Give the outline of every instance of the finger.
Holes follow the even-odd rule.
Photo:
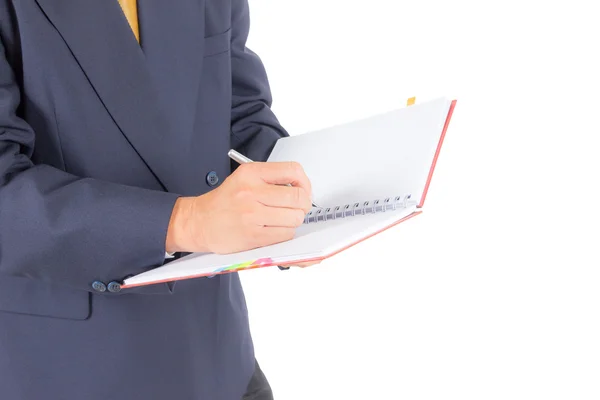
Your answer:
[[[295,162],[270,162],[268,163],[256,163],[257,165],[259,176],[267,183],[284,185],[287,184],[303,188],[311,196],[312,190],[310,182],[301,165]]]
[[[277,227],[261,227],[256,237],[256,245],[260,247],[283,242],[293,239],[295,235],[295,228]]]
[[[305,268],[316,265],[321,263],[321,260],[320,260],[315,261],[303,262],[291,264],[284,264],[280,265],[283,267],[290,268]]]
[[[298,263],[297,266],[301,268],[305,268],[319,264],[320,264],[320,261],[310,261],[312,262],[308,262]]]
[[[306,268],[311,267],[314,265],[320,264],[317,262],[308,262],[306,263],[302,263],[294,264],[284,265],[284,267],[293,268]]]
[[[257,200],[265,206],[274,207],[278,207],[303,210],[305,214],[309,212],[312,206],[309,194],[302,187],[291,187],[266,184],[257,193]]]
[[[303,224],[306,213],[303,210],[299,209],[275,207],[261,206],[257,218],[259,218],[259,225],[267,227],[273,227],[296,228]]]

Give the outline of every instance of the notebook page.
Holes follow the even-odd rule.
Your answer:
[[[415,206],[408,208],[374,214],[359,215],[347,218],[342,218],[331,221],[305,224],[297,229],[295,238],[289,241],[252,250],[226,255],[220,255],[209,253],[198,253],[192,254],[158,268],[148,271],[125,280],[125,285],[134,285],[148,282],[170,280],[191,276],[210,273],[221,267],[268,258],[280,263],[290,261],[321,258],[334,253],[400,220],[415,211]]]
[[[412,200],[420,201],[451,104],[449,99],[441,98],[361,120],[295,136],[279,139],[268,161],[297,161],[302,165],[312,184],[314,201],[322,207],[328,207],[395,196],[412,195]]]

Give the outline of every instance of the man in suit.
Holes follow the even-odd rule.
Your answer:
[[[265,72],[259,58],[245,46],[250,23],[247,0],[0,0],[0,398],[10,400],[57,399],[139,399],[228,400],[273,398],[254,355],[245,302],[237,273],[124,290],[120,285],[126,277],[161,265],[184,253],[202,251],[224,253],[290,240],[310,206],[310,184],[301,167],[292,163],[253,163],[233,170],[226,152],[233,147],[256,161],[266,160],[276,140],[286,134],[270,110],[271,98]],[[292,183],[293,187],[274,185]]]

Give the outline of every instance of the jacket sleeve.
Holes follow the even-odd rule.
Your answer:
[[[24,277],[91,291],[91,283],[96,280],[107,282],[121,279],[127,275],[135,274],[164,263],[166,233],[174,204],[178,196],[174,194],[121,185],[72,175],[48,165],[34,165],[31,159],[35,142],[35,134],[30,126],[16,114],[20,99],[20,92],[11,67],[5,56],[5,49],[0,39],[0,279],[7,275]]]
[[[231,128],[232,144],[234,148],[255,161],[266,161],[276,141],[289,134],[281,126],[271,110],[272,97],[265,69],[259,57],[246,47],[250,24],[248,0],[232,0],[232,35],[231,52],[232,74],[232,107]]]

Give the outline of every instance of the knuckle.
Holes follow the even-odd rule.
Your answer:
[[[242,201],[246,201],[253,197],[253,191],[248,187],[241,187],[235,192],[235,196],[237,200]]]
[[[298,227],[302,225],[304,221],[305,217],[305,213],[303,211],[299,210],[294,214],[296,214],[295,219],[295,227]]]
[[[310,198],[308,198],[304,206],[304,210],[306,213],[310,212],[313,207],[312,202]]]
[[[299,187],[295,187],[293,192],[293,196],[292,200],[294,205],[300,205],[302,204],[303,196],[303,190]]]
[[[289,168],[293,171],[294,174],[299,175],[303,174],[304,172],[302,167],[300,163],[293,161],[289,161],[288,164]]]
[[[300,208],[306,212],[310,211],[312,207],[312,203],[310,197],[307,192],[303,189],[299,187],[297,189],[297,194],[295,199],[295,204]]]

